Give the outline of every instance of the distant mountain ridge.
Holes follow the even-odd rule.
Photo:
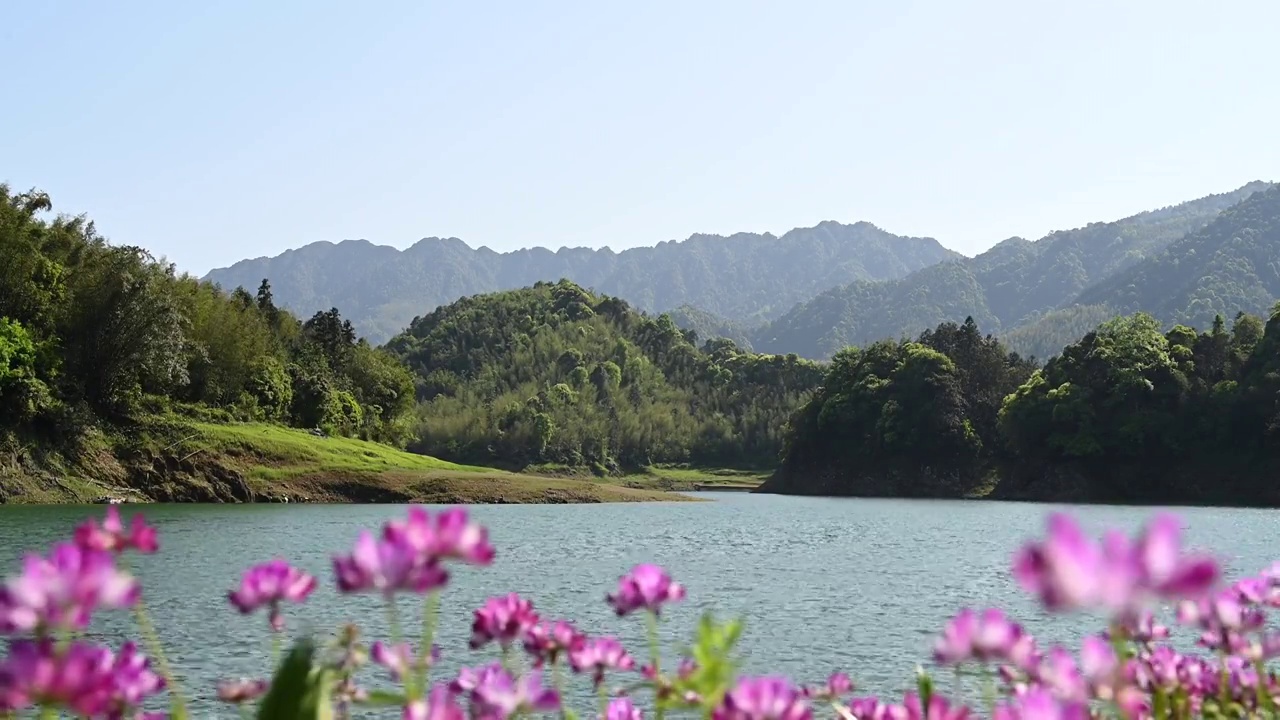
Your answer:
[[[1020,238],[1009,238],[976,257],[944,261],[899,278],[876,282],[858,281],[823,292],[752,333],[756,351],[825,358],[846,345],[862,345],[886,338],[912,337],[940,323],[973,317],[984,332],[1010,336],[1013,349],[1042,356],[1078,339],[1081,323],[1121,311],[1148,310],[1169,323],[1206,313],[1183,312],[1178,299],[1162,301],[1169,281],[1185,284],[1201,278],[1200,306],[1259,313],[1269,308],[1274,268],[1267,263],[1280,261],[1280,238],[1272,237],[1280,212],[1273,217],[1269,197],[1280,194],[1272,184],[1256,181],[1234,190],[1139,214],[1121,220],[1055,232],[1033,242]],[[1223,218],[1240,217],[1264,229],[1211,262],[1202,261],[1194,267],[1209,276],[1185,277],[1187,264],[1196,257],[1195,247],[1188,247],[1183,258],[1157,259],[1208,231],[1198,242],[1201,254],[1222,248],[1222,234],[1243,230]],[[1212,288],[1218,275],[1233,273],[1225,288]],[[1181,263],[1185,270],[1174,280],[1173,268]],[[1235,292],[1241,281],[1249,288]],[[1224,222],[1223,230],[1209,232]]]
[[[270,280],[277,302],[303,315],[339,306],[363,336],[380,343],[408,326],[414,318],[468,295],[518,288],[562,278],[622,298],[643,311],[660,312],[688,305],[740,324],[757,325],[777,317],[823,290],[857,280],[888,280],[960,255],[931,238],[897,236],[866,222],[849,224],[827,221],[810,228],[797,228],[782,235],[739,233],[729,236],[695,234],[686,239],[616,252],[608,248],[529,248],[500,254],[486,247],[473,249],[458,238],[425,238],[403,251],[362,240],[315,243],[271,257],[246,260],[210,272],[205,278],[229,289],[239,286],[255,289],[264,277]]]

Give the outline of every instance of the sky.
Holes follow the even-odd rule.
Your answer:
[[[7,71],[6,107],[0,111],[0,183],[50,192],[56,211],[88,214],[112,242],[142,246],[193,274],[317,241],[359,238],[403,248],[426,236],[459,237],[474,247],[639,246],[705,233],[781,232],[827,220],[868,221],[897,234],[930,236],[969,256],[1015,234],[1030,238],[1280,177],[1275,27],[1280,27],[1280,1],[1234,1],[859,0],[580,2],[328,2],[321,0],[90,3],[53,0],[0,9],[0,63]]]

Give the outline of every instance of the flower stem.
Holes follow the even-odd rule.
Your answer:
[[[400,618],[395,596],[389,594],[386,598],[386,611],[389,634],[393,645],[398,645],[402,642],[403,634]],[[416,697],[414,693],[416,675],[413,671],[405,674],[404,679],[406,695],[410,697]]]
[[[658,635],[658,618],[655,612],[647,612],[646,617],[649,650],[655,678],[659,678],[660,683],[660,653]],[[655,699],[655,715],[658,720],[665,720],[665,707],[656,684],[654,689]]]
[[[171,699],[170,707],[172,716],[176,719],[183,719],[187,717],[186,706],[182,693],[166,657],[157,633],[146,611],[143,601],[139,598],[133,608],[135,620],[143,637],[148,653],[154,658],[161,677],[165,680],[165,686],[169,691]]]
[[[272,631],[271,636],[271,668],[273,673],[280,663],[282,654],[282,640],[281,633],[277,631]]]
[[[143,600],[139,596],[132,608],[136,623],[142,635],[148,654],[155,660],[160,676],[164,679],[166,688],[170,696],[170,709],[172,720],[185,720],[188,716],[182,693],[166,657],[157,632],[146,611]],[[116,558],[119,569],[125,572],[131,572],[124,554],[118,554]]]
[[[561,717],[566,718],[565,699],[562,665],[558,658],[551,659],[552,673],[552,684],[560,700],[561,708]]]
[[[609,698],[608,697],[608,691],[604,682],[603,681],[597,684],[597,691],[599,702],[600,717],[605,718],[607,714]]]
[[[419,651],[416,686],[421,690],[421,696],[426,696],[432,663],[432,650],[439,611],[439,593],[430,591],[425,598],[423,608],[421,644]]]

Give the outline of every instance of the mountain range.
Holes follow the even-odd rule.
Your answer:
[[[750,326],[760,325],[824,290],[856,280],[891,280],[944,260],[963,257],[930,238],[896,236],[865,222],[848,225],[828,221],[811,228],[798,228],[782,235],[742,233],[727,236],[696,234],[681,242],[670,241],[620,252],[606,248],[530,248],[501,254],[486,247],[474,249],[459,239],[427,238],[402,251],[361,240],[313,243],[274,257],[245,260],[205,276],[229,290],[240,285],[251,290],[268,277],[278,303],[304,315],[337,306],[370,341],[380,343],[406,328],[414,318],[461,297],[564,279],[625,300],[646,312],[662,312],[686,305]]]
[[[670,312],[676,323],[703,338],[725,337],[761,352],[828,358],[842,346],[913,335],[942,322],[973,317],[983,331],[996,334],[1021,353],[1046,358],[1117,312],[1150,311],[1166,323],[1183,322],[1205,327],[1216,314],[1265,313],[1280,294],[1280,187],[1256,180],[1234,190],[1123,218],[1052,233],[1035,241],[1013,237],[970,259],[945,248],[935,239],[894,235],[871,224],[826,222],[782,234],[694,235],[684,241],[615,252],[607,248],[534,248],[505,253],[471,248],[459,239],[427,238],[403,251],[361,240],[314,243],[272,258],[245,260],[206,276],[224,287],[254,287],[268,277],[278,302],[303,315],[338,306],[363,336],[380,343],[407,327],[414,319],[461,297],[564,278],[625,300],[647,313]]]
[[[1280,193],[1268,183],[1253,182],[1231,192],[1209,196],[1111,222],[1094,222],[1082,228],[1055,232],[1033,242],[1015,236],[974,257],[944,261],[896,279],[879,282],[856,281],[818,294],[752,334],[757,351],[826,358],[842,347],[917,334],[940,323],[972,317],[984,331],[1024,341],[1013,348],[1042,357],[1056,352],[1102,320],[1119,312],[1146,310],[1169,322],[1212,320],[1213,313],[1262,312],[1269,309],[1277,294],[1266,295],[1267,281],[1252,277],[1256,270],[1267,274],[1265,257],[1280,262],[1280,240],[1270,230],[1277,221],[1274,204]],[[1259,226],[1247,243],[1230,240],[1250,224]],[[1196,294],[1197,309],[1191,309],[1177,292]],[[1072,320],[1082,316],[1091,320],[1081,331]],[[1199,290],[1181,290],[1192,281],[1208,285]],[[1236,291],[1239,282],[1250,289]]]

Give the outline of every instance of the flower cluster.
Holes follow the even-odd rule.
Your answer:
[[[938,693],[922,669],[915,689],[896,700],[857,695],[849,675],[836,671],[818,686],[802,686],[783,676],[736,676],[736,625],[704,620],[690,654],[666,671],[655,631],[666,607],[685,598],[686,589],[659,566],[641,563],[625,574],[605,600],[618,616],[644,614],[653,643],[642,666],[615,636],[590,635],[568,620],[541,618],[529,599],[514,593],[494,596],[473,612],[469,646],[473,652],[497,652],[497,659],[462,668],[453,679],[432,679],[442,652],[433,642],[439,591],[448,586],[452,563],[488,566],[496,557],[485,529],[457,508],[434,514],[414,506],[405,518],[388,521],[378,534],[363,530],[350,553],[333,559],[334,584],[340,593],[373,592],[383,595],[392,637],[365,645],[356,625],[345,625],[313,660],[303,686],[249,678],[222,681],[215,690],[219,701],[245,706],[271,696],[276,703],[326,697],[323,715],[347,719],[358,705],[393,705],[406,720],[502,720],[545,713],[576,717],[566,705],[565,668],[589,683],[599,693],[599,719],[634,720],[670,712],[724,720],[968,720],[976,702]],[[1041,644],[1001,609],[963,609],[948,621],[933,646],[934,663],[983,678],[986,716],[996,720],[1093,720],[1107,715],[1133,720],[1280,716],[1280,680],[1266,664],[1280,655],[1280,633],[1267,628],[1267,613],[1280,606],[1280,565],[1222,587],[1219,566],[1211,557],[1184,551],[1176,519],[1158,515],[1133,538],[1115,531],[1093,540],[1066,515],[1053,515],[1045,538],[1028,544],[1013,559],[1013,577],[1049,611],[1100,610],[1109,614],[1109,626],[1072,647]],[[115,650],[79,639],[97,611],[132,606],[146,635],[138,582],[118,564],[123,552],[156,552],[157,533],[138,515],[127,526],[113,507],[101,523],[91,519],[76,529],[73,542],[55,545],[48,555],[28,555],[19,573],[0,584],[0,633],[12,636],[0,668],[0,716],[31,708],[113,720],[168,717],[190,719],[156,646],[148,648],[160,671],[131,642]],[[318,579],[280,558],[247,569],[227,599],[242,614],[266,608],[273,639],[283,635],[282,603],[304,603],[318,588]],[[401,637],[396,599],[403,593],[424,595],[420,643]],[[1155,611],[1157,603],[1177,603],[1176,624],[1192,629],[1202,653],[1181,651]],[[370,660],[398,687],[395,691],[365,689],[357,676]],[[170,693],[170,715],[142,712],[149,697]]]
[[[76,634],[86,629],[99,610],[133,607],[141,601],[139,583],[117,565],[117,556],[128,550],[149,553],[157,551],[156,533],[140,515],[134,517],[127,531],[116,509],[111,508],[101,527],[92,519],[75,530],[72,542],[56,544],[48,555],[28,554],[18,575],[6,579],[0,587],[0,634],[11,636],[7,643],[8,654],[0,663],[0,713],[12,713],[32,707],[65,709],[85,717],[119,718],[142,717],[141,705],[164,688],[167,681],[151,669],[151,662],[131,643],[126,643],[117,651],[75,639]]]

